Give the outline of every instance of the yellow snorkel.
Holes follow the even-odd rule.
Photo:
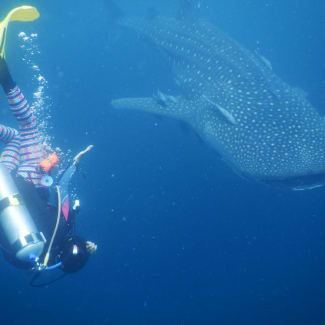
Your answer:
[[[14,21],[21,21],[23,22],[32,21],[38,18],[40,15],[36,8],[31,6],[21,6],[11,10],[0,24],[0,58],[4,58],[5,56],[5,45],[6,39],[7,29],[9,22]]]

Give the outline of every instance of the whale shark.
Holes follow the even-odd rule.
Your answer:
[[[168,58],[176,85],[180,93],[174,96],[159,92],[151,97],[121,98],[112,100],[111,105],[116,109],[133,109],[161,115],[185,121],[204,141],[215,149],[231,167],[241,175],[275,186],[289,188],[297,190],[310,189],[322,186],[325,182],[325,120],[308,100],[305,92],[291,86],[277,76],[268,60],[254,52],[248,50],[212,24],[202,19],[191,22],[171,17],[158,16],[153,19],[125,18],[121,21],[122,25],[133,30],[156,47]]]

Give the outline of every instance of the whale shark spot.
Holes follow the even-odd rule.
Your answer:
[[[277,75],[268,62],[255,53],[248,50],[209,22],[199,19],[192,21],[170,17],[158,16],[151,20],[133,17],[126,17],[120,22],[124,26],[132,29],[169,59],[173,77],[182,93],[174,101],[162,94],[158,99],[142,97],[114,99],[111,105],[117,109],[134,109],[178,119],[188,123],[193,129],[206,143],[214,148],[235,171],[247,177],[273,185],[295,189],[315,188],[324,185],[325,165],[325,126],[324,119],[308,100],[304,92],[287,84]]]

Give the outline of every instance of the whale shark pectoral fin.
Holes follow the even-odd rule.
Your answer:
[[[155,97],[131,98],[123,98],[112,100],[111,104],[114,109],[123,109],[138,110],[160,115],[174,118],[183,120],[187,122],[190,114],[193,109],[191,105],[185,99],[181,97],[172,97],[171,99],[167,98],[163,103]]]
[[[157,92],[153,94],[152,98],[157,101],[157,103],[165,107],[169,105],[170,104],[177,104],[178,102],[179,97],[178,96],[168,95],[159,90]]]
[[[210,104],[214,106],[223,118],[228,122],[233,125],[236,125],[237,123],[237,122],[233,115],[227,110],[217,103],[216,103],[212,101],[204,95],[202,95],[202,98]]]

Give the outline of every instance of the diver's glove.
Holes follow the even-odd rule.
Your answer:
[[[7,94],[11,91],[10,90],[14,89],[16,85],[12,78],[7,64],[5,60],[5,59],[0,57],[0,83],[6,94]]]
[[[86,248],[88,253],[91,254],[95,253],[97,250],[98,246],[94,243],[90,241],[86,241]]]

